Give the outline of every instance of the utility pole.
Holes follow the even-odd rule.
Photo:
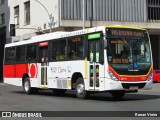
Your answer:
[[[83,29],[85,29],[85,1],[83,0]]]
[[[53,24],[52,19],[52,14],[49,14],[48,10],[47,9],[40,1],[36,0],[34,1],[38,2],[41,6],[42,4],[43,9],[44,8],[48,15],[50,21],[49,22],[50,30],[50,34],[52,31],[52,22]]]
[[[90,0],[90,27],[93,27],[93,0]]]

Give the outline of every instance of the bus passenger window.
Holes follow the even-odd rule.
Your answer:
[[[57,41],[53,41],[52,44],[52,60],[65,60],[66,58],[66,40],[59,40]]]
[[[24,62],[25,60],[25,48],[27,47],[24,46],[20,46],[16,48],[16,62]]]
[[[36,44],[32,44],[34,45],[27,45],[27,52],[26,59],[28,62],[31,61],[35,61],[36,60],[36,56],[37,48]]]
[[[15,59],[15,47],[11,48],[6,48],[5,53],[5,62],[8,63],[14,63]]]
[[[75,38],[70,38],[68,42],[68,55],[67,53],[68,57],[67,55],[68,59],[78,59],[84,57],[84,44],[83,37],[73,37]]]

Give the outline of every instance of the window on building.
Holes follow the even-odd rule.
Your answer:
[[[5,23],[5,13],[1,13],[3,14],[0,14],[0,25],[6,24]]]
[[[53,41],[52,44],[52,60],[65,60],[66,58],[67,53],[66,40],[65,39],[63,40]]]
[[[16,27],[20,26],[19,25],[19,6],[15,6],[17,7],[14,7],[14,18]]]
[[[25,25],[29,25],[30,23],[30,1],[24,3],[24,7],[25,21],[24,20],[25,24]]]
[[[160,20],[160,0],[148,0],[148,19],[149,21],[153,21]]]
[[[0,5],[5,3],[5,0],[0,0]]]

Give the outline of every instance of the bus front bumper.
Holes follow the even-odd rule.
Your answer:
[[[114,81],[110,79],[105,79],[109,82],[104,83],[106,84],[105,90],[125,90],[129,91],[143,89],[144,90],[148,90],[152,89],[153,81],[152,80],[150,81],[142,81],[138,82],[140,81],[132,82],[130,82],[126,81],[128,82],[124,81]]]

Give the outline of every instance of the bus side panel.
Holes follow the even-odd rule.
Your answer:
[[[28,65],[26,64],[16,64],[15,67],[16,74],[16,78],[22,78],[25,73],[28,73]]]
[[[15,78],[15,65],[4,65],[4,78]]]
[[[67,89],[71,89],[71,82],[72,76],[74,73],[78,73],[82,75],[83,79],[85,77],[84,74],[85,74],[85,70],[83,69],[85,69],[84,60],[78,60],[74,61],[70,61],[56,62],[50,62],[49,65],[47,72],[48,82],[48,88],[56,88]],[[84,82],[86,82],[85,80]]]

